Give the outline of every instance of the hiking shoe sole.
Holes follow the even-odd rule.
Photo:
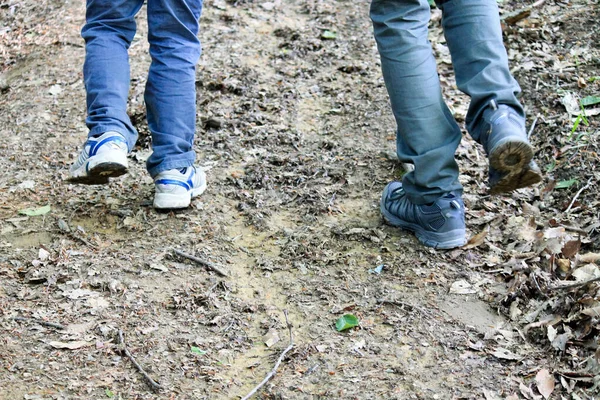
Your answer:
[[[532,160],[524,169],[513,173],[503,174],[496,172],[499,177],[495,179],[493,178],[490,179],[490,194],[494,195],[513,191],[517,189],[528,187],[542,181],[542,176],[541,171],[535,162]],[[490,170],[490,176],[494,173]]]
[[[490,194],[496,194],[510,192],[514,190],[532,185],[541,181],[542,177],[540,169],[533,160],[533,148],[529,143],[511,138],[505,140],[497,144],[491,152],[489,158],[490,168],[496,171],[490,174]],[[492,174],[497,174],[498,178],[491,178]]]

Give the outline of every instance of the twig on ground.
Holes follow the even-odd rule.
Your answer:
[[[534,120],[531,126],[529,132],[528,130],[528,134],[527,136],[529,140],[536,126],[539,117],[539,113]]]
[[[268,375],[264,378],[262,382],[249,392],[246,396],[241,399],[243,400],[248,400],[264,385],[275,375],[280,364],[285,356],[294,346],[292,330],[292,326],[289,321],[288,314],[287,310],[284,310],[285,319],[289,332],[290,343],[286,349],[282,352],[277,361],[275,365]]]
[[[565,213],[569,213],[569,212],[577,199],[585,189],[589,188],[590,184],[591,184],[592,178],[589,178],[585,186],[584,186],[576,193],[568,207],[565,211]]]
[[[550,287],[549,290],[559,290],[570,289],[580,287],[595,282],[600,281],[600,277],[596,277],[589,280],[575,283],[567,285]]]
[[[125,354],[147,381],[151,387],[154,391],[158,391],[162,389],[162,386],[151,378],[145,371],[137,362],[127,348],[126,344],[124,340],[123,333],[120,328],[118,332],[119,338],[119,344],[122,348],[122,352]]]
[[[227,272],[222,269],[217,265],[213,263],[188,254],[181,251],[177,249],[173,249],[174,253],[180,256],[191,260],[212,270],[222,276],[227,277],[229,276]]]
[[[512,12],[507,13],[501,16],[501,21],[508,24],[515,24],[523,19],[527,18],[531,14],[531,10],[542,5],[546,0],[539,0],[534,3],[530,5]]]
[[[14,317],[14,321],[33,322],[39,324],[43,326],[55,328],[60,330],[64,330],[65,328],[66,327],[58,323],[49,322],[35,318],[18,317]]]
[[[558,225],[562,227],[566,229],[565,230],[574,232],[579,233],[583,235],[588,236],[589,232],[588,232],[585,230],[578,227],[562,224],[560,224]]]
[[[397,300],[379,299],[375,301],[379,304],[385,304],[394,305],[400,307],[406,307],[412,310],[415,310],[420,312],[422,314],[427,316],[428,312],[422,308],[418,306],[412,304]]]
[[[98,246],[97,246],[86,239],[82,237],[71,232],[70,231],[69,235],[72,239],[77,240],[81,242],[87,246],[93,249],[97,250],[98,248]]]

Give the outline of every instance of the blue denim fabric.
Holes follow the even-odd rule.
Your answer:
[[[415,204],[425,204],[433,202],[448,192],[462,193],[462,188],[458,180],[458,166],[454,158],[455,152],[461,139],[461,131],[443,99],[432,49],[427,37],[430,8],[427,0],[372,0],[370,11],[375,37],[380,55],[383,75],[398,128],[397,135],[397,153],[400,160],[414,165],[415,169],[403,177],[403,186],[410,201]],[[474,131],[480,116],[490,100],[495,99],[498,103],[512,105],[520,115],[524,115],[522,107],[516,97],[521,90],[510,74],[500,26],[498,7],[495,0],[443,0],[437,2],[443,13],[442,24],[451,55],[459,89],[471,97],[471,103],[466,120],[469,133]]]
[[[151,63],[145,91],[148,124],[152,135],[153,154],[147,160],[147,169],[153,177],[165,170],[187,167],[193,165],[195,158],[193,147],[196,119],[195,67],[201,52],[200,42],[197,37],[203,0],[147,0],[147,10]],[[90,137],[99,135],[107,131],[117,131],[125,136],[130,151],[137,140],[137,133],[126,113],[130,79],[128,50],[136,31],[135,17],[145,0],[87,0],[86,19],[82,32],[86,45],[86,54],[84,66],[84,79],[87,95],[87,123]]]

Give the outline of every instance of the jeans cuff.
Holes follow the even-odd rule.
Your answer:
[[[173,169],[179,169],[193,166],[195,159],[195,155],[192,151],[192,155],[184,154],[183,157],[175,159],[174,158],[168,159],[155,166],[147,166],[149,173],[153,179],[161,172]]]

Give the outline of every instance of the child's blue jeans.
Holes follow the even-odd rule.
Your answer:
[[[430,16],[430,7],[427,0],[372,0],[371,17],[381,60],[383,75],[390,96],[392,108],[398,126],[397,137],[397,153],[400,160],[414,165],[415,169],[403,177],[403,185],[410,201],[415,204],[430,203],[452,190],[461,193],[462,188],[458,180],[458,168],[454,155],[461,138],[461,131],[443,100],[435,61],[428,38],[428,24]],[[458,88],[472,98],[466,119],[468,130],[472,135],[482,113],[493,98],[499,103],[510,105],[524,117],[524,111],[516,96],[520,91],[519,86],[510,73],[499,20],[499,11],[495,0],[436,0],[443,13],[442,25],[453,63]]]
[[[152,60],[145,90],[148,126],[152,134],[153,153],[147,161],[147,169],[152,176],[156,176],[159,172],[193,165],[195,158],[193,147],[196,119],[195,67],[201,52],[200,42],[197,35],[203,0],[147,0],[148,38]],[[96,136],[108,131],[115,131],[124,135],[131,150],[137,139],[137,133],[126,113],[130,79],[128,50],[136,31],[135,17],[145,0],[87,0],[86,19],[82,32],[86,45],[86,54],[84,68],[84,79],[87,95],[87,124],[90,136]]]

